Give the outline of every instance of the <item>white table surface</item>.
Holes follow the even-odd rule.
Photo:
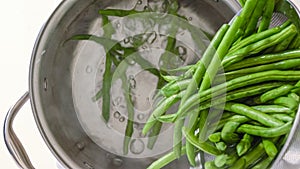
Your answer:
[[[0,28],[1,32],[0,45],[0,75],[1,79],[0,88],[0,125],[2,128],[5,115],[11,105],[28,90],[28,76],[30,59],[33,46],[40,28],[50,15],[58,4],[59,0],[7,0],[1,2],[0,9]],[[28,102],[20,112],[16,118],[14,126],[16,132],[32,160],[32,162],[36,169],[56,169],[56,161],[44,143],[35,123],[29,102]],[[7,150],[3,140],[3,136],[1,131],[0,146],[0,168],[7,169],[17,169],[19,168],[10,155]]]

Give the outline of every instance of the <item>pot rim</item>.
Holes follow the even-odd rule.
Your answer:
[[[51,132],[48,127],[45,127],[47,124],[44,119],[43,114],[37,112],[43,111],[41,106],[40,99],[41,101],[40,90],[41,86],[40,85],[45,83],[39,81],[39,71],[40,66],[39,61],[40,57],[43,55],[40,51],[40,46],[44,45],[43,39],[46,38],[45,35],[50,34],[49,33],[64,15],[66,11],[65,9],[68,9],[78,2],[75,0],[64,0],[59,4],[46,21],[42,27],[38,35],[34,45],[31,57],[29,71],[29,93],[31,106],[36,124],[41,135],[45,143],[51,152],[62,167],[66,168],[70,168],[78,167],[74,161],[65,153],[54,138]],[[92,1],[94,0],[89,0]]]

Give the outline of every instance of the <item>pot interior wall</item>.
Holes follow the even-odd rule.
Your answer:
[[[98,9],[111,8],[131,9],[138,3],[133,1],[127,0],[122,1],[116,0],[105,1],[87,0],[67,0],[60,5],[43,29],[37,43],[32,57],[30,81],[31,99],[36,121],[45,141],[59,161],[69,168],[104,169],[127,168],[145,168],[156,158],[160,155],[159,153],[152,157],[146,156],[138,158],[131,158],[123,157],[119,154],[112,151],[108,151],[107,143],[101,147],[101,141],[106,142],[100,138],[105,136],[100,128],[92,130],[91,126],[96,126],[103,122],[101,115],[101,109],[98,102],[93,102],[92,98],[101,84],[101,79],[98,78],[101,73],[101,63],[106,59],[103,55],[103,47],[91,42],[84,42],[71,40],[67,40],[74,35],[83,34],[88,34],[101,35],[101,17],[98,13]],[[224,23],[228,22],[234,14],[235,1],[231,6],[222,1],[217,2],[212,0],[184,0],[179,2],[184,10],[180,13],[194,18],[190,22],[203,30],[209,34],[214,34],[217,29]],[[183,158],[166,167],[168,168],[189,168],[185,158]],[[118,126],[121,129],[125,126]],[[121,134],[116,131],[116,135]],[[131,157],[135,157],[133,153]]]

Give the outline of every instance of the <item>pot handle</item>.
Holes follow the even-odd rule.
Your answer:
[[[13,121],[15,117],[24,104],[29,100],[29,94],[27,91],[16,103],[12,108],[10,108],[7,114],[5,119],[3,131],[4,139],[6,145],[10,153],[19,166],[23,169],[34,169],[34,168],[22,144],[16,135],[13,129],[12,124],[13,126]]]

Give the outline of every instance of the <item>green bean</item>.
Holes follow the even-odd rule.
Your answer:
[[[161,75],[164,80],[169,83],[170,82],[171,82],[179,80],[179,77],[177,76],[163,75]]]
[[[194,65],[186,65],[188,66],[184,66],[172,69],[168,70],[168,73],[172,74],[180,72],[186,72],[191,69]]]
[[[296,87],[300,87],[300,81],[298,81],[295,85]]]
[[[242,123],[240,124],[247,122],[251,120],[251,119],[245,116],[239,115],[233,115],[233,116],[228,118],[222,119],[218,122],[217,122],[212,125],[217,125],[216,130],[220,130],[227,122],[231,121],[239,123]]]
[[[262,139],[262,142],[266,153],[269,157],[273,158],[277,155],[278,151],[276,146],[275,145],[271,140],[267,139]]]
[[[299,103],[293,99],[288,97],[280,97],[278,98],[273,101],[274,103],[275,104],[276,104],[288,107],[289,108],[294,111],[295,110],[298,108]]]
[[[199,114],[196,115],[199,115],[198,127],[200,129],[199,134],[199,140],[202,141],[206,140],[208,138],[204,138],[206,137],[200,134],[203,134],[200,132],[207,129],[206,123],[206,119],[208,118],[209,113],[210,113],[208,109],[203,109],[205,110],[201,110],[200,116]],[[196,111],[200,112],[199,111],[199,110],[196,109]],[[191,122],[188,124],[193,124],[195,123],[191,123]]]
[[[265,9],[263,13],[261,21],[259,25],[258,32],[262,32],[268,29],[270,25],[272,17],[273,12],[275,7],[275,0],[267,0],[265,7]]]
[[[226,150],[227,146],[224,142],[217,142],[219,143],[215,143],[217,149],[221,151],[222,152],[224,152]]]
[[[152,113],[150,117],[148,118],[147,122],[144,127],[142,131],[143,134],[145,135],[153,126],[157,121],[156,121],[155,117],[158,117],[165,113],[173,104],[180,100],[181,96],[183,92],[178,94],[177,94],[163,100],[156,108]]]
[[[292,93],[288,94],[288,97],[293,99],[297,102],[300,103],[300,97],[295,93]]]
[[[269,101],[277,98],[281,96],[283,96],[289,93],[294,87],[294,86],[287,84],[288,85],[284,85],[280,87],[273,89],[267,92],[260,96],[260,99],[262,103],[265,103]]]
[[[102,116],[107,123],[110,117],[110,95],[111,77],[111,68],[112,64],[111,59],[112,56],[108,53],[107,54],[105,66],[105,71],[103,77],[103,97],[102,112]]]
[[[108,38],[110,37],[101,37],[93,35],[85,34],[78,34],[73,36],[69,39],[66,41],[71,40],[89,40],[97,43],[103,46],[108,49],[112,49],[113,47],[113,51],[114,50],[122,49],[121,48],[120,44],[116,41],[111,39]]]
[[[243,11],[241,15],[244,17],[240,17],[236,17],[233,23],[229,28],[225,35],[224,35],[223,39],[220,43],[219,47],[218,47],[216,52],[213,57],[211,62],[207,69],[207,70],[203,78],[202,82],[200,86],[199,92],[201,92],[205,90],[210,87],[211,83],[211,78],[213,79],[216,74],[218,69],[218,65],[220,65],[221,61],[228,51],[233,42],[234,39],[232,38],[236,32],[242,26],[245,13],[246,9],[245,11]],[[180,112],[182,106],[180,106],[178,112]],[[189,117],[192,118],[196,118],[193,116]],[[181,125],[183,124],[182,122]]]
[[[251,106],[252,108],[262,112],[265,113],[271,114],[276,113],[285,113],[289,114],[294,112],[288,108],[284,106],[278,105],[257,105],[255,106]]]
[[[292,93],[296,93],[294,94],[300,95],[300,88],[298,87],[294,89],[290,92]]]
[[[238,156],[241,156],[248,152],[248,150],[251,148],[251,144],[253,140],[253,137],[247,134],[244,134],[243,138],[241,140],[237,145],[236,148]]]
[[[193,80],[187,79],[185,80],[176,81],[169,83],[162,88],[161,91],[165,97],[169,97],[173,95],[178,93],[179,92],[186,89],[191,82]]]
[[[298,35],[294,37],[294,38],[290,44],[289,45],[289,49],[298,49],[300,46],[300,35],[298,32]]]
[[[216,127],[218,126],[211,126],[210,124],[221,119],[223,112],[224,111],[219,109],[215,109],[211,107],[210,106],[209,113],[207,108],[206,112],[207,111],[208,113],[202,121],[200,117],[200,119],[200,120],[203,125],[201,127],[199,124],[199,140],[207,140],[210,134],[216,131]],[[202,117],[203,114],[205,114],[207,113],[203,111],[200,116],[201,117]]]
[[[284,27],[278,26],[271,29],[264,31],[260,33],[256,33],[250,36],[245,38],[238,43],[237,43],[231,47],[229,53],[233,52],[237,51],[237,50],[249,45],[256,42],[264,39],[275,34],[280,32],[280,31],[284,29]]]
[[[103,93],[102,88],[98,90],[98,91],[92,99],[94,101],[96,101],[100,99],[103,95]]]
[[[157,141],[159,133],[160,133],[161,128],[163,124],[164,123],[158,122],[156,122],[153,127],[152,130],[149,135],[148,138],[147,148],[151,149],[152,150],[156,141]]]
[[[252,169],[268,169],[271,163],[273,162],[274,158],[268,157],[265,159],[264,159],[258,163],[253,166]]]
[[[210,64],[212,57],[215,53],[215,51],[218,47],[220,45],[221,41],[225,35],[229,27],[228,25],[223,25],[217,33],[211,43],[208,48],[203,55],[203,58],[196,64],[198,65],[196,70],[187,88],[187,92],[185,94],[182,99],[183,104],[184,102],[184,101],[194,93],[202,79],[202,78],[205,73],[206,67]]]
[[[218,91],[221,93],[225,92],[226,90],[229,91],[237,88],[242,87],[253,84],[255,84],[267,81],[276,80],[281,80],[279,79],[285,80],[289,80],[289,78],[292,78],[292,74],[296,75],[297,71],[277,71],[271,70],[273,71],[268,71],[256,73],[244,76],[231,80],[227,82],[214,87],[201,93],[197,94],[194,95],[189,98],[182,107],[182,108],[178,110],[177,115],[178,113],[178,117],[181,117],[185,115],[186,110],[200,103],[201,94],[205,95],[209,95],[212,91],[212,90],[217,92]],[[284,76],[286,75],[290,74],[289,75],[291,76]],[[297,80],[297,79],[298,78],[294,79]]]
[[[238,135],[239,134],[234,133],[240,124],[241,123],[235,122],[230,121],[228,122],[224,125],[222,130],[221,132],[221,136],[222,140],[226,141],[225,142],[230,144],[238,142],[240,139]]]
[[[241,69],[229,72],[227,72],[223,75],[225,75],[227,80],[228,80],[227,76],[234,76],[235,78],[239,76],[236,75],[244,75],[252,73],[264,71],[271,70],[286,70],[294,68],[300,66],[300,59],[291,59],[282,61],[278,62],[272,63],[269,64],[252,67]],[[233,78],[228,78],[231,79]]]
[[[112,59],[113,57],[109,51],[111,49],[105,47],[106,53],[105,70],[103,76],[103,85],[102,90],[103,88],[103,93],[102,100],[103,98],[102,105],[102,115],[106,123],[107,121],[108,123],[110,116],[110,94],[112,75],[111,69],[112,65]],[[111,38],[111,37],[114,32],[113,26],[106,16],[102,16],[103,24],[102,22],[104,33],[104,38]]]
[[[247,0],[239,0],[239,2],[242,8],[243,7],[245,6],[245,1]]]
[[[232,65],[229,67],[225,68],[226,73],[228,71],[230,71],[240,69],[247,67],[255,66],[260,65],[266,64],[274,62],[281,61],[285,60],[290,59],[300,58],[300,50],[291,50],[293,51],[281,52],[283,53],[270,54],[259,56],[248,58],[245,59]]]
[[[220,168],[220,167],[224,167],[226,164],[228,157],[228,155],[226,154],[222,154],[217,156],[216,155],[214,162],[216,166]]]
[[[174,118],[177,116],[174,114],[166,114],[168,115],[164,115],[157,117],[155,117],[156,120],[163,123],[173,123],[174,122]]]
[[[258,0],[248,0],[244,2],[246,3],[245,4],[242,11],[240,15],[243,20],[242,27],[244,31],[245,28],[243,27],[247,26],[251,19],[251,17],[253,13],[255,10],[256,5]]]
[[[250,125],[248,124],[244,124],[240,126],[237,130],[237,132],[250,134],[251,135],[259,136],[267,138],[277,137],[288,133],[290,130],[292,126],[292,122],[288,122],[283,125],[278,127],[270,128],[263,127]]]
[[[149,169],[158,169],[162,168],[168,164],[173,161],[177,158],[174,152],[173,151],[167,154],[155,161],[148,167],[146,168]],[[184,145],[182,148],[181,155],[181,156],[185,154],[186,153],[186,149]]]
[[[244,33],[243,29],[240,28],[235,35],[233,42],[235,42],[231,45],[233,46],[237,44],[243,39],[243,35]]]
[[[227,101],[235,100],[238,99],[255,95],[262,93],[266,91],[267,91],[267,89],[261,88],[257,88],[252,90],[242,92],[238,92],[234,91],[227,94],[229,95],[223,95],[215,98],[211,101],[206,101],[198,107],[195,109],[198,111],[204,110],[210,108],[212,106],[216,106],[222,104],[223,104]],[[185,115],[189,113],[190,112],[186,111],[182,114],[182,117],[187,116]],[[177,115],[177,117],[175,119],[179,117]],[[222,105],[221,107],[223,107]]]
[[[208,48],[203,55],[203,57],[197,64],[198,66],[192,78],[193,79],[189,85],[188,86],[184,96],[182,97],[181,102],[179,109],[185,101],[187,99],[194,93],[198,86],[205,72],[206,68],[210,62],[214,63],[213,62],[214,57],[211,56],[215,55],[215,50],[222,44],[221,40],[226,38],[226,34],[232,29],[227,25],[223,25],[219,31],[217,33]],[[184,119],[175,122],[174,134],[174,138],[173,139],[175,144],[173,148],[176,154],[180,154],[181,147],[181,143],[182,135],[181,130],[184,124]],[[195,114],[190,117],[190,119],[198,118],[198,114]],[[191,128],[196,124],[189,124],[189,128]],[[189,155],[192,153],[186,153]],[[185,144],[189,144],[188,142]],[[189,149],[186,150],[189,151]]]
[[[222,119],[228,118],[234,116],[234,113],[226,111],[224,111],[222,115],[222,116],[221,120]]]
[[[227,166],[227,169],[230,165],[231,167],[239,158],[239,157],[236,152],[230,152],[230,154],[228,154],[228,157],[226,162]]]
[[[260,143],[254,148],[246,154],[237,160],[229,169],[243,169],[248,167],[252,164],[254,163],[263,156],[265,155],[264,148],[262,143]]]
[[[247,23],[247,28],[246,28],[244,37],[246,37],[254,33],[257,26],[258,21],[262,14],[266,3],[268,1],[262,0],[264,1],[260,0],[257,0],[257,3],[254,11],[248,24]]]
[[[130,15],[138,14],[144,12],[144,11],[129,10],[113,9],[106,9],[102,10],[99,10],[99,14],[106,16],[111,16],[124,17]]]
[[[287,122],[295,120],[294,119],[294,118],[286,114],[272,114],[271,116],[275,118],[284,122]]]
[[[194,134],[189,131],[184,127],[182,129],[183,133],[185,136],[187,140],[188,141],[192,144],[197,148],[205,152],[206,153],[213,155],[220,155],[221,153],[216,147],[208,142],[202,142],[202,143],[198,141],[198,139]]]
[[[248,106],[243,104],[238,103],[234,103],[228,102],[225,106],[225,110],[229,111],[242,115],[246,116],[256,121],[257,121],[266,126],[273,127],[282,126],[284,123],[278,120],[267,114],[263,113]]]
[[[210,87],[212,79],[214,79],[215,76],[218,70],[218,68],[221,64],[221,62],[228,51],[233,42],[233,38],[232,38],[237,31],[242,25],[244,21],[243,22],[243,18],[238,16],[230,27],[226,33],[217,50],[214,56],[213,57],[211,62],[207,69],[202,82],[200,86],[199,91],[201,92],[205,90]],[[245,11],[242,11],[243,14],[240,15],[243,15]],[[250,1],[252,0],[248,0]]]
[[[206,162],[205,165],[205,169],[220,169],[220,168],[216,166],[214,161],[208,161],[210,162]]]
[[[187,156],[191,166],[195,167],[196,165],[196,160],[195,162],[196,157],[195,150],[195,146],[191,143],[188,141],[186,141],[186,150]],[[188,129],[188,130],[193,131],[195,131],[198,126],[196,126],[196,125],[198,121],[198,117],[196,116],[193,120],[191,117],[189,122]],[[197,110],[193,110],[192,116],[194,115],[198,115],[199,113],[199,111]],[[200,116],[200,118],[203,118],[203,116]],[[190,124],[194,124],[193,126]],[[176,115],[175,113],[174,115]]]
[[[123,149],[124,155],[128,154],[128,149],[131,138],[134,131],[133,127],[134,115],[134,107],[132,101],[131,95],[129,93],[130,91],[127,81],[127,79],[125,73],[123,73],[123,76],[121,75],[123,91],[127,107],[128,116],[127,125],[125,131],[125,135],[123,143]],[[127,91],[128,89],[129,91]]]
[[[287,50],[293,39],[296,35],[296,34],[294,35],[289,37],[277,45],[275,47],[273,51],[273,53],[276,53]]]
[[[272,46],[276,45],[280,43],[284,40],[291,36],[295,35],[297,33],[297,29],[295,25],[292,24],[280,32],[269,37],[249,45],[231,54],[226,56],[222,62],[222,64],[225,68],[232,64],[242,60],[244,58],[250,55],[256,54]]]

